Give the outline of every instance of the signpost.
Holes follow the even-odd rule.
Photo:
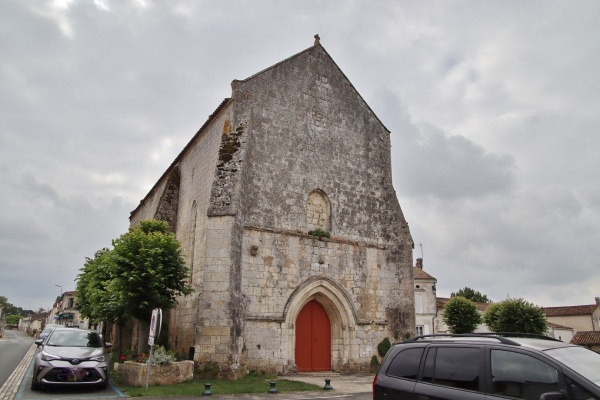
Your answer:
[[[146,390],[147,392],[148,388],[150,377],[150,371],[152,363],[153,348],[155,340],[160,334],[162,323],[162,310],[159,308],[152,310],[152,315],[150,325],[149,336],[148,343],[150,347],[150,351],[149,356],[147,363],[147,369]]]

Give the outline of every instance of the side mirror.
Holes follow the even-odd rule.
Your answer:
[[[540,400],[565,400],[567,399],[565,395],[563,393],[559,392],[547,392],[549,393],[544,393],[540,396]]]
[[[108,342],[105,342],[104,346],[107,352],[107,353],[111,353],[112,351],[112,345],[113,347],[112,343]]]
[[[44,339],[38,339],[34,342],[38,347],[43,344]]]

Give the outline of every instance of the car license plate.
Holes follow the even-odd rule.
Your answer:
[[[86,375],[85,369],[81,368],[70,368],[69,367],[68,372],[66,379],[69,382],[78,382],[83,381]]]

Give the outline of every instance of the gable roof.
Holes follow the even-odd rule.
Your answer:
[[[580,331],[575,334],[570,343],[581,345],[600,345],[600,331]]]
[[[347,80],[350,86],[356,94],[381,125],[389,134],[390,130],[386,127],[364,99],[352,83],[337,64],[331,56],[320,43],[316,43],[316,44],[279,62],[269,67],[264,69],[249,77],[240,82],[247,82],[264,73],[295,58],[299,57],[318,48],[322,50],[329,58],[343,77]]]
[[[573,330],[573,328],[571,327],[566,326],[547,321],[547,325],[552,328],[554,329],[567,330]]]
[[[430,275],[421,268],[417,267],[413,267],[413,278],[416,279],[430,279],[438,281],[434,277]]]
[[[571,316],[592,315],[595,310],[597,306],[595,303],[591,305],[563,306],[564,307],[543,307],[542,310],[545,313],[546,317]]]

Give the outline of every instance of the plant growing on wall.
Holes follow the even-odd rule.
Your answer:
[[[309,231],[308,234],[308,235],[312,236],[329,238],[330,237],[330,233],[322,230],[322,229],[319,228],[319,229]]]

